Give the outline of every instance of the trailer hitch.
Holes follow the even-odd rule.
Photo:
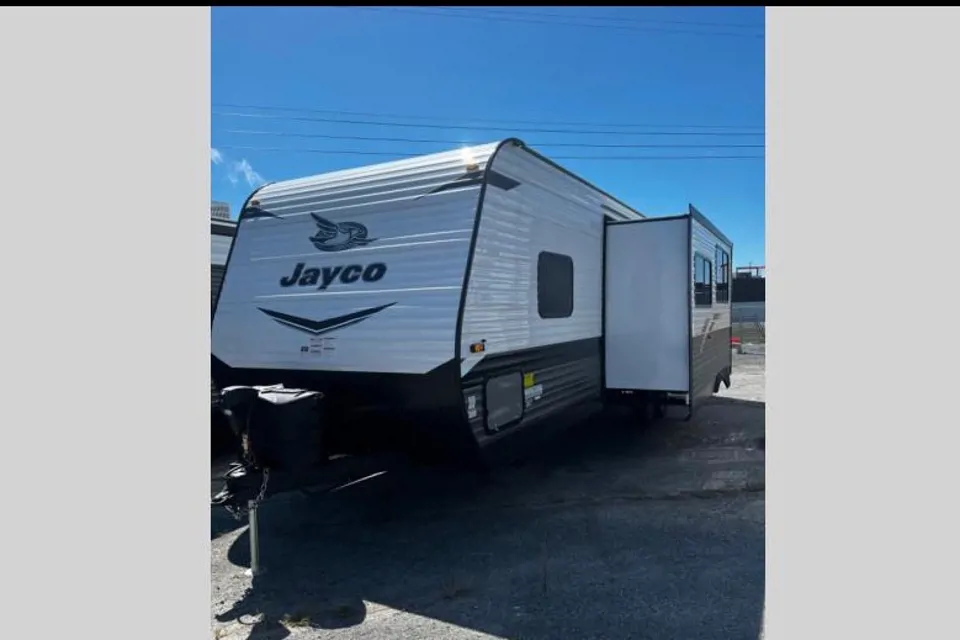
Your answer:
[[[256,508],[266,497],[269,484],[270,472],[269,468],[257,469],[236,461],[222,477],[225,481],[225,486],[211,500],[212,506],[223,506],[236,520],[241,520],[251,507]]]
[[[259,547],[258,509],[266,497],[300,487],[303,478],[326,461],[324,442],[323,416],[321,410],[322,393],[299,389],[289,389],[281,385],[256,387],[242,386],[224,388],[221,392],[221,406],[240,445],[239,461],[233,463],[223,477],[226,486],[211,500],[213,506],[222,506],[238,521],[248,516],[251,551],[251,575],[261,574]]]

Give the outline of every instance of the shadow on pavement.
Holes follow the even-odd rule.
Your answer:
[[[715,398],[689,423],[663,422],[642,430],[609,414],[569,431],[526,461],[482,476],[437,469],[403,469],[328,495],[293,494],[271,500],[261,507],[262,559],[268,570],[248,591],[249,581],[236,577],[250,562],[247,533],[225,525],[223,514],[214,515],[214,607],[218,623],[233,625],[249,616],[261,616],[236,637],[271,640],[289,637],[291,628],[312,627],[311,637],[335,637],[362,624],[364,637],[436,637],[445,633],[443,623],[508,638],[747,638],[755,640],[760,633],[764,582],[763,458],[756,442],[764,437],[763,404]]]

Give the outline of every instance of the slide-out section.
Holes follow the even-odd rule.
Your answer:
[[[688,393],[690,384],[690,217],[681,216],[607,224],[606,228],[605,301],[605,387],[610,390],[650,391]]]
[[[691,402],[695,403],[697,399],[709,397],[716,391],[721,380],[728,381],[732,366],[732,354],[730,346],[731,330],[730,268],[732,257],[732,242],[704,216],[691,205],[691,248],[692,260],[691,269],[693,285],[691,296],[692,315],[691,330]]]

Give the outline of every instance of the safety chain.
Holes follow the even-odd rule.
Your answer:
[[[243,458],[249,468],[251,467],[256,468],[256,461],[250,448],[249,443],[249,427],[251,416],[248,412],[246,423],[246,429],[242,439]],[[265,495],[267,489],[269,478],[269,468],[264,467],[262,470],[262,481],[258,494],[252,502],[252,508],[258,507]],[[245,505],[237,507],[233,507],[225,505],[227,509],[236,520],[241,520],[249,513],[251,506],[249,502]]]
[[[269,469],[265,467],[262,471],[262,482],[258,494],[252,502],[252,508],[258,507],[263,500],[267,489],[269,478]],[[242,520],[250,512],[250,503],[236,507],[225,503],[224,508],[238,521]]]

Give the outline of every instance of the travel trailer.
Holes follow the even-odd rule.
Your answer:
[[[218,387],[276,385],[322,393],[322,442],[328,453],[364,450],[371,446],[438,452],[445,456],[481,456],[494,443],[560,420],[575,421],[611,402],[627,401],[647,411],[678,403],[691,413],[699,401],[730,381],[730,268],[733,244],[692,206],[683,215],[649,218],[541,155],[516,138],[485,145],[265,185],[254,192],[243,207],[215,304],[212,325],[212,376]]]
[[[714,394],[722,383],[729,388],[732,364],[731,277],[732,242],[691,205],[687,214],[606,224],[604,320],[604,387],[608,396],[641,396],[640,406],[655,411],[667,404],[685,405],[690,416],[697,401]]]

